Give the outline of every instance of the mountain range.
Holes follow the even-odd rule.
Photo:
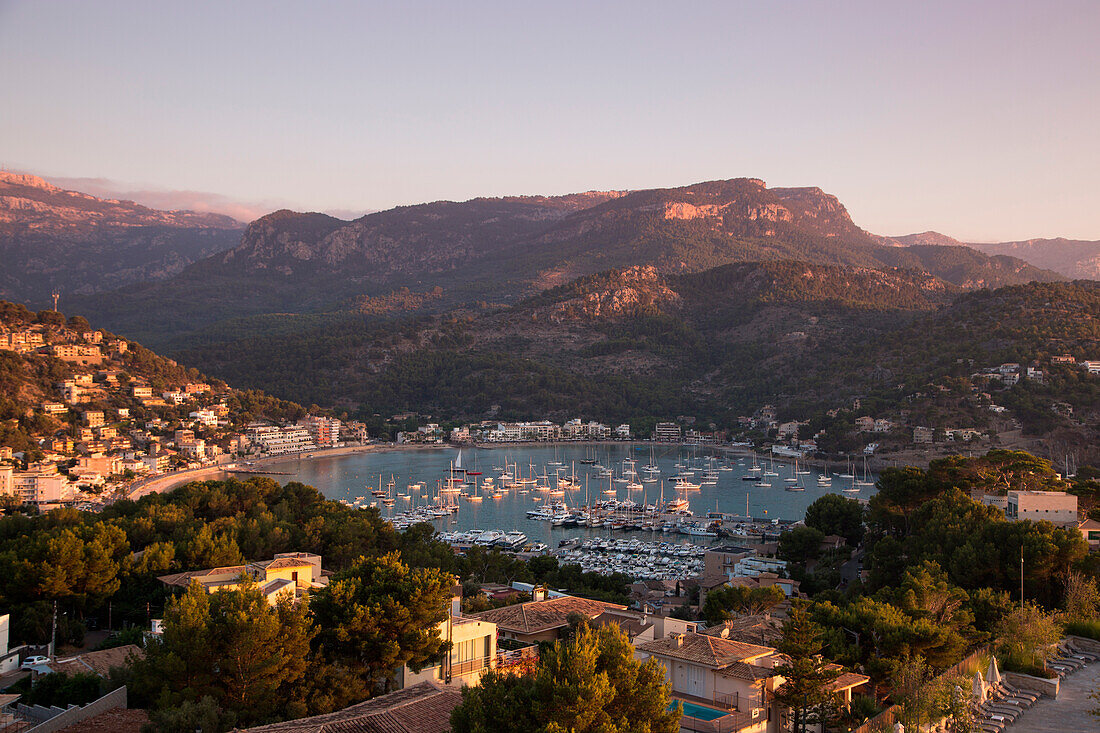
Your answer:
[[[417,294],[442,289],[441,297],[430,299],[434,312],[479,303],[506,304],[597,271],[651,265],[666,274],[698,272],[730,263],[792,260],[821,264],[924,272],[962,290],[1065,278],[1010,256],[987,255],[965,246],[897,246],[859,228],[836,198],[816,188],[769,188],[759,179],[743,178],[665,189],[584,193],[553,197],[512,197],[421,204],[372,213],[349,223],[323,214],[279,211],[249,223],[236,247],[196,262],[167,280],[145,283],[77,300],[80,311],[156,346],[233,317],[281,313],[334,312],[363,297],[384,297],[404,287]]]
[[[879,240],[903,246],[930,245],[955,247],[966,246],[992,256],[1008,256],[1021,259],[1037,267],[1054,271],[1072,279],[1100,279],[1100,240],[1072,240],[1063,238],[1039,239],[994,243],[965,243],[940,233],[930,231],[922,233],[895,237],[884,237]]]
[[[186,211],[159,211],[127,201],[103,199],[56,187],[37,177],[0,171],[0,259],[5,265],[0,271],[0,299],[44,302],[55,288],[67,296],[106,291],[135,282],[162,280],[182,272],[190,264],[231,247],[238,242],[244,225],[226,216]]]
[[[893,238],[860,229],[837,198],[817,188],[772,188],[752,177],[708,182],[678,188],[442,201],[375,212],[349,222],[322,214],[278,211],[247,224],[191,212],[163,212],[56,189],[38,178],[4,176],[5,244],[14,254],[4,280],[43,305],[47,287],[62,287],[64,307],[221,378],[298,402],[337,407],[359,415],[413,409],[445,417],[572,415],[625,419],[646,415],[700,414],[722,425],[766,400],[800,415],[860,395],[893,403],[994,360],[1032,362],[1062,348],[1083,359],[1100,357],[1090,318],[1099,285],[1065,282],[1085,258],[1090,243],[1038,242],[970,246],[932,232]],[[1086,421],[1100,406],[1092,391],[1077,392],[1078,416]],[[1032,405],[1029,419],[1050,429],[1043,408]],[[1045,258],[1049,270],[1007,252]],[[65,268],[69,261],[88,261],[88,268]],[[1074,327],[1057,321],[1068,312]]]

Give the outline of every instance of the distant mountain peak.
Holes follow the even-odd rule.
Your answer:
[[[37,188],[53,192],[60,192],[64,190],[56,186],[37,176],[0,170],[0,184]]]
[[[930,245],[941,246],[968,246],[962,242],[941,233],[929,230],[924,232],[906,235],[882,237],[883,243],[898,246]]]

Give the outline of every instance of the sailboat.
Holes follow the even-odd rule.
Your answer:
[[[871,480],[871,476],[867,464],[867,457],[864,455],[863,464],[863,469],[862,476],[854,481],[855,486],[871,486],[875,485],[875,482]]]
[[[478,476],[482,475],[482,471],[478,467],[478,459],[476,449],[474,455],[474,470],[470,470],[466,471],[466,476]]]

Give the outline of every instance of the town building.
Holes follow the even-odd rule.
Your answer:
[[[191,421],[206,427],[216,428],[218,425],[218,417],[216,413],[213,409],[202,409],[190,412],[188,416]]]
[[[52,356],[65,361],[83,365],[100,364],[103,360],[103,354],[99,346],[89,346],[70,344],[55,344],[50,346],[49,351]]]
[[[308,432],[313,442],[319,447],[331,447],[336,445],[339,441],[341,426],[341,420],[320,416],[309,415],[298,422],[299,426],[304,427]]]
[[[450,649],[437,664],[415,672],[406,665],[399,673],[398,685],[403,688],[427,681],[457,686],[476,685],[484,674],[496,666],[497,650],[497,626],[492,622],[464,616],[461,610],[462,593],[461,586],[456,583],[451,596],[448,618],[438,626],[440,638],[449,643]]]
[[[0,493],[12,496],[27,504],[54,504],[69,499],[68,482],[66,477],[53,470],[14,471],[13,466],[0,466]]]
[[[654,440],[658,442],[680,442],[682,435],[681,428],[678,424],[671,422],[658,422],[654,429]]]
[[[544,589],[535,588],[532,601],[489,610],[470,615],[475,619],[494,623],[501,639],[512,639],[522,642],[533,643],[558,640],[564,631],[568,629],[570,615],[577,613],[591,619],[596,617],[608,610],[624,610],[626,606],[565,595],[550,598]]]
[[[1038,521],[1045,520],[1060,526],[1076,526],[1078,522],[1078,500],[1076,495],[1057,491],[1008,491],[1005,515],[1010,521],[1029,520]]]
[[[9,650],[10,618],[9,614],[0,614],[0,675],[5,675],[18,669],[20,653],[18,649],[14,650]]]
[[[1092,519],[1087,519],[1078,523],[1078,528],[1086,542],[1088,543],[1090,550],[1095,550],[1100,549],[1100,521]]]
[[[933,441],[933,432],[932,428],[921,426],[913,427],[913,443],[918,444],[931,444]]]
[[[788,711],[773,703],[773,693],[786,682],[775,670],[785,659],[774,647],[737,641],[729,638],[729,627],[720,627],[716,635],[692,633],[678,634],[638,645],[635,654],[641,660],[656,659],[663,667],[674,698],[695,706],[709,708],[707,716],[710,727],[705,730],[740,731],[744,733],[777,733],[788,729]],[[837,695],[842,706],[850,704],[852,690],[869,682],[869,677],[844,671],[830,686]]]
[[[298,597],[328,584],[329,573],[321,569],[321,557],[311,553],[292,552],[276,554],[272,560],[254,562],[244,565],[224,567],[170,574],[157,578],[168,587],[185,588],[197,581],[209,594],[222,589],[231,590],[239,588],[244,578],[250,578],[270,604],[274,605],[281,594],[288,593],[293,597]]]
[[[255,426],[249,428],[247,434],[250,441],[264,453],[270,455],[279,455],[302,452],[317,449],[310,434],[304,427],[294,426],[279,427],[275,426]]]

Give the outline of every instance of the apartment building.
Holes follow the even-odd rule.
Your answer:
[[[47,504],[60,502],[66,498],[68,482],[66,477],[53,471],[16,471],[10,466],[0,466],[0,494],[11,495],[28,504]]]
[[[298,425],[305,428],[308,432],[316,446],[323,447],[330,447],[336,445],[339,441],[341,423],[339,419],[309,415],[299,421]]]
[[[248,436],[251,442],[260,448],[262,452],[271,455],[279,455],[302,452],[317,449],[312,437],[304,427],[294,426],[279,427],[275,426],[256,426],[248,428]]]
[[[680,442],[682,435],[681,427],[678,424],[670,422],[660,422],[656,424],[654,431],[654,440],[660,442]]]

